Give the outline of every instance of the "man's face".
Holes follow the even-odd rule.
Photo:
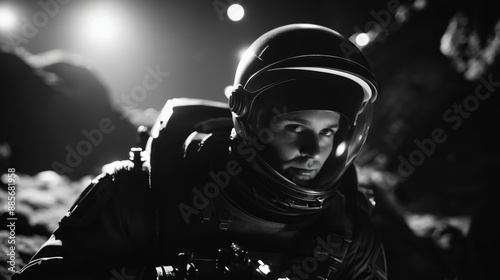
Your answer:
[[[309,110],[288,113],[273,117],[270,122],[270,127],[274,133],[273,140],[265,147],[264,156],[274,169],[290,180],[301,186],[305,186],[309,185],[310,181],[315,178],[332,151],[334,136],[339,127],[340,116],[337,112],[322,110]]]

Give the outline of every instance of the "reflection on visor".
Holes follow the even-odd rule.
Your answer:
[[[335,152],[336,157],[339,157],[343,155],[346,150],[346,143],[345,141],[341,143],[340,143],[337,148]]]

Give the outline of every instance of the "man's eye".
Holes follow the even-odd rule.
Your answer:
[[[294,124],[290,124],[285,127],[289,130],[289,131],[297,133],[300,132],[304,131],[304,130],[303,126]]]
[[[320,134],[324,136],[333,136],[335,133],[335,131],[331,129],[325,129],[321,130]]]

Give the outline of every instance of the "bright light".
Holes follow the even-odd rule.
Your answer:
[[[370,38],[368,34],[364,33],[361,33],[357,35],[355,39],[357,45],[363,47],[361,46],[365,46],[370,42]]]
[[[232,4],[227,10],[228,17],[233,21],[238,21],[242,19],[244,15],[245,12],[243,7],[241,5],[237,4]]]
[[[109,3],[101,2],[102,3],[97,3],[93,6],[88,8],[87,11],[83,12],[80,24],[81,26],[80,39],[92,45],[108,46],[111,47],[124,42],[122,41],[126,28],[125,23],[121,14],[121,9],[117,6]]]
[[[233,86],[231,85],[229,85],[225,87],[224,92],[225,96],[229,99],[230,96],[233,90]]]
[[[4,7],[0,7],[0,30],[11,30],[17,23],[17,19],[18,21],[17,15],[14,10],[9,7],[3,6]]]
[[[248,48],[242,48],[244,49],[240,49],[238,52],[238,58],[240,61],[243,57]]]
[[[117,24],[114,20],[113,16],[105,11],[97,11],[96,13],[90,14],[88,19],[86,33],[92,37],[101,41],[112,40],[116,34],[118,30]]]

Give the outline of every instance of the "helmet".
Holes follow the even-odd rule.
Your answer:
[[[265,141],[264,132],[272,117],[285,113],[304,110],[329,110],[339,113],[342,117],[341,127],[335,136],[333,149],[318,175],[314,179],[314,188],[299,186],[286,178],[272,167],[257,149],[257,157],[252,162],[252,166],[261,175],[278,184],[274,184],[272,192],[286,200],[303,201],[321,201],[335,193],[339,180],[352,163],[365,142],[371,119],[371,105],[377,96],[377,85],[369,64],[359,49],[339,33],[323,26],[299,23],[282,26],[269,31],[257,39],[246,51],[237,68],[232,92],[229,98],[229,104],[232,114],[234,126],[233,138],[238,139],[250,147],[256,143],[251,138]]]

